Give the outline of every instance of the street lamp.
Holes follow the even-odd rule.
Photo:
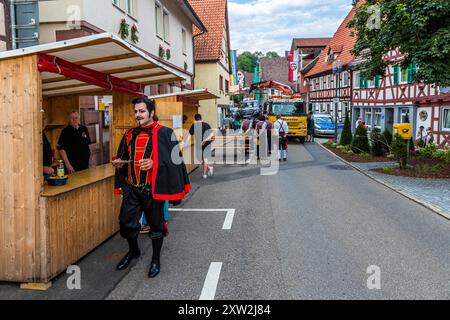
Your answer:
[[[334,118],[335,116],[335,141],[337,144],[338,135],[337,131],[338,123],[338,109],[339,99],[340,79],[340,74],[342,71],[342,64],[341,60],[335,60],[333,63],[333,74],[335,78],[335,97],[333,100],[335,107]]]

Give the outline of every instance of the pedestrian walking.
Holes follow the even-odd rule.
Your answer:
[[[271,155],[272,151],[272,135],[273,123],[270,121],[268,116],[266,114],[265,118],[267,135],[268,153],[268,155]]]
[[[274,130],[278,133],[279,137],[279,143],[278,158],[280,162],[282,158],[286,162],[287,160],[288,141],[287,136],[289,130],[287,122],[282,119],[281,115],[277,115],[277,119],[275,123],[274,124]]]
[[[307,119],[307,142],[314,142],[314,135],[315,123],[314,118],[312,110],[311,112],[309,112]]]
[[[174,134],[172,129],[159,125],[156,120],[154,100],[138,98],[132,101],[134,107],[135,119],[140,125],[125,132],[119,146],[117,155],[112,164],[116,168],[115,183],[115,194],[122,194],[122,202],[119,219],[120,231],[121,236],[127,240],[129,248],[128,252],[115,267],[120,271],[128,267],[132,260],[138,258],[141,254],[138,244],[138,236],[141,230],[140,219],[143,211],[150,226],[149,236],[152,241],[153,253],[148,275],[151,279],[160,273],[160,256],[164,237],[168,236],[168,229],[167,222],[164,218],[164,211],[165,201],[169,200],[174,204],[179,204],[191,188],[186,168],[176,139],[173,139]],[[179,155],[178,159],[173,159],[173,155]]]
[[[203,168],[203,178],[205,179],[209,176],[213,176],[213,168],[209,161],[211,154],[211,145],[214,139],[214,134],[209,123],[203,122],[201,114],[196,114],[194,117],[195,123],[189,128],[189,134],[186,139],[185,145],[189,145],[190,137],[194,135],[195,141],[195,149],[196,159],[199,160],[201,159]]]
[[[267,158],[267,136],[266,129],[267,125],[265,116],[261,114],[256,125],[257,148],[257,160],[263,159]]]

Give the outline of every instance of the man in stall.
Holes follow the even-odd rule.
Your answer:
[[[60,152],[62,158],[68,173],[75,173],[73,172],[84,170],[89,168],[89,162],[91,154],[89,146],[91,142],[87,128],[80,124],[80,116],[77,110],[72,110],[69,114],[69,125],[63,129],[59,138],[57,148]]]

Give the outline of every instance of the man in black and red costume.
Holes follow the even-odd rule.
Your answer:
[[[155,113],[154,101],[144,98],[138,98],[132,101],[134,106],[135,118],[140,126],[126,131],[119,146],[117,157],[113,160],[113,164],[116,169],[115,186],[115,193],[122,194],[122,204],[119,219],[121,236],[128,240],[129,251],[117,265],[118,271],[127,268],[132,260],[139,257],[141,253],[138,244],[138,237],[141,229],[140,220],[143,211],[151,228],[149,235],[152,241],[153,254],[148,276],[153,279],[160,271],[160,254],[164,237],[168,235],[167,223],[164,219],[164,205],[166,200],[178,205],[191,188],[186,168],[182,158],[178,143],[172,129],[159,125]]]

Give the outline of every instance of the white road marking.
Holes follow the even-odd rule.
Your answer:
[[[223,212],[225,211],[227,213],[225,219],[222,229],[223,230],[230,230],[232,225],[236,209],[192,209],[174,208],[170,208],[169,211],[180,212]]]
[[[199,300],[214,300],[215,295],[219,278],[222,266],[222,262],[212,262],[209,268],[204,284]]]
[[[225,230],[230,230],[232,225],[233,220],[235,212],[235,209],[231,209],[227,211],[227,213],[222,229]]]

